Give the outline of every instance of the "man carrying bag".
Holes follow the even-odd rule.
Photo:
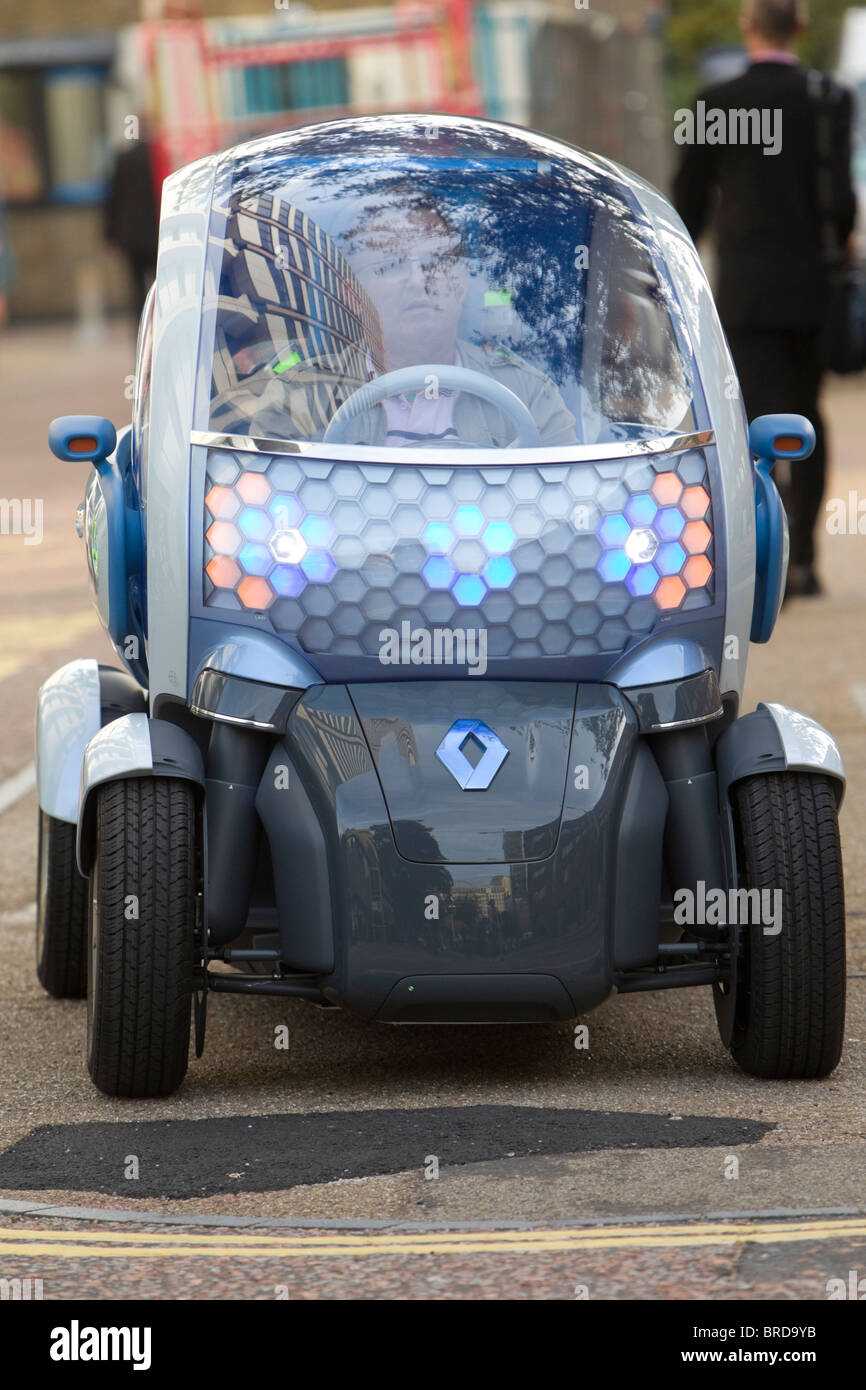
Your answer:
[[[817,438],[815,453],[807,462],[792,465],[790,479],[780,478],[791,530],[791,559],[787,594],[808,596],[822,592],[815,568],[814,532],[824,493],[826,465],[825,428],[818,405],[823,371],[851,359],[849,333],[852,283],[845,268],[856,215],[856,199],[850,168],[853,98],[847,90],[810,72],[797,61],[792,49],[808,23],[803,0],[745,0],[741,23],[751,64],[743,75],[701,93],[707,111],[769,113],[781,135],[775,146],[754,142],[686,145],[675,182],[674,201],[695,241],[714,222],[718,254],[717,302],[736,365],[748,418],[778,411],[800,412],[814,422]]]

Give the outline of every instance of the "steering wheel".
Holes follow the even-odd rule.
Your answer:
[[[436,376],[438,385],[450,390],[464,390],[498,407],[517,428],[517,435],[508,447],[538,447],[542,444],[539,432],[530,410],[513,391],[483,373],[456,365],[420,364],[385,373],[359,388],[346,399],[331,419],[323,436],[323,442],[347,443],[348,427],[357,417],[384,400],[412,389],[422,389],[427,385],[426,378],[431,375]]]

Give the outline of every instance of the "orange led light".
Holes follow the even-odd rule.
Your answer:
[[[77,453],[88,453],[94,451],[97,447],[98,442],[96,438],[92,436],[78,436],[76,437],[70,437],[67,442],[70,452]]]
[[[232,489],[227,487],[215,485],[210,488],[205,498],[205,505],[214,518],[228,520],[235,516],[240,507],[240,502]]]
[[[245,608],[260,610],[266,609],[274,598],[274,593],[266,579],[260,577],[248,576],[240,585],[237,591],[239,597]]]
[[[271,488],[265,476],[260,473],[244,473],[236,484],[236,490],[247,505],[252,506],[263,506],[270,496]]]
[[[219,555],[212,558],[206,567],[206,572],[211,581],[216,587],[227,588],[234,588],[241,576],[240,568],[234,560],[224,555]]]
[[[709,497],[705,489],[700,486],[693,486],[685,489],[679,504],[680,509],[688,520],[700,520],[704,518],[709,505]]]
[[[686,525],[680,538],[680,542],[687,554],[694,555],[700,554],[706,550],[711,540],[711,531],[704,521],[692,521]]]
[[[690,589],[700,588],[707,584],[712,573],[712,566],[706,555],[693,555],[686,563],[682,571],[682,578]]]
[[[230,555],[235,553],[241,543],[241,537],[236,527],[226,521],[215,521],[206,532],[207,539],[215,551],[223,555]]]
[[[653,596],[657,605],[662,609],[671,610],[679,607],[686,593],[685,586],[679,576],[669,576],[662,579],[656,588]]]
[[[682,482],[674,472],[666,472],[658,475],[654,480],[651,491],[657,503],[662,507],[677,504],[683,489]]]

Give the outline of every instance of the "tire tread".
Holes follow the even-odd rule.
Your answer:
[[[98,895],[100,920],[99,979],[89,1052],[89,1068],[95,1084],[107,1094],[134,1097],[166,1095],[177,1089],[186,1073],[189,1043],[196,895],[196,799],[192,785],[183,780],[157,777],[120,780],[98,789],[93,890]],[[124,915],[128,896],[138,897],[138,918],[128,921]]]
[[[740,846],[742,887],[782,890],[782,922],[779,936],[765,936],[759,926],[747,928],[740,945],[744,956],[737,1024],[731,1050],[738,1064],[753,1075],[781,1079],[826,1077],[840,1060],[844,1033],[846,978],[844,883],[835,792],[830,778],[812,773],[770,773],[746,779],[732,788]]]

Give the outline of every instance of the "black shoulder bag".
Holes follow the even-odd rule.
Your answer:
[[[866,263],[845,261],[844,248],[839,245],[835,217],[835,191],[833,171],[833,125],[831,115],[832,103],[840,99],[840,89],[821,73],[810,73],[809,93],[817,108],[817,182],[825,292],[821,334],[821,357],[824,368],[838,374],[850,374],[866,368]]]

